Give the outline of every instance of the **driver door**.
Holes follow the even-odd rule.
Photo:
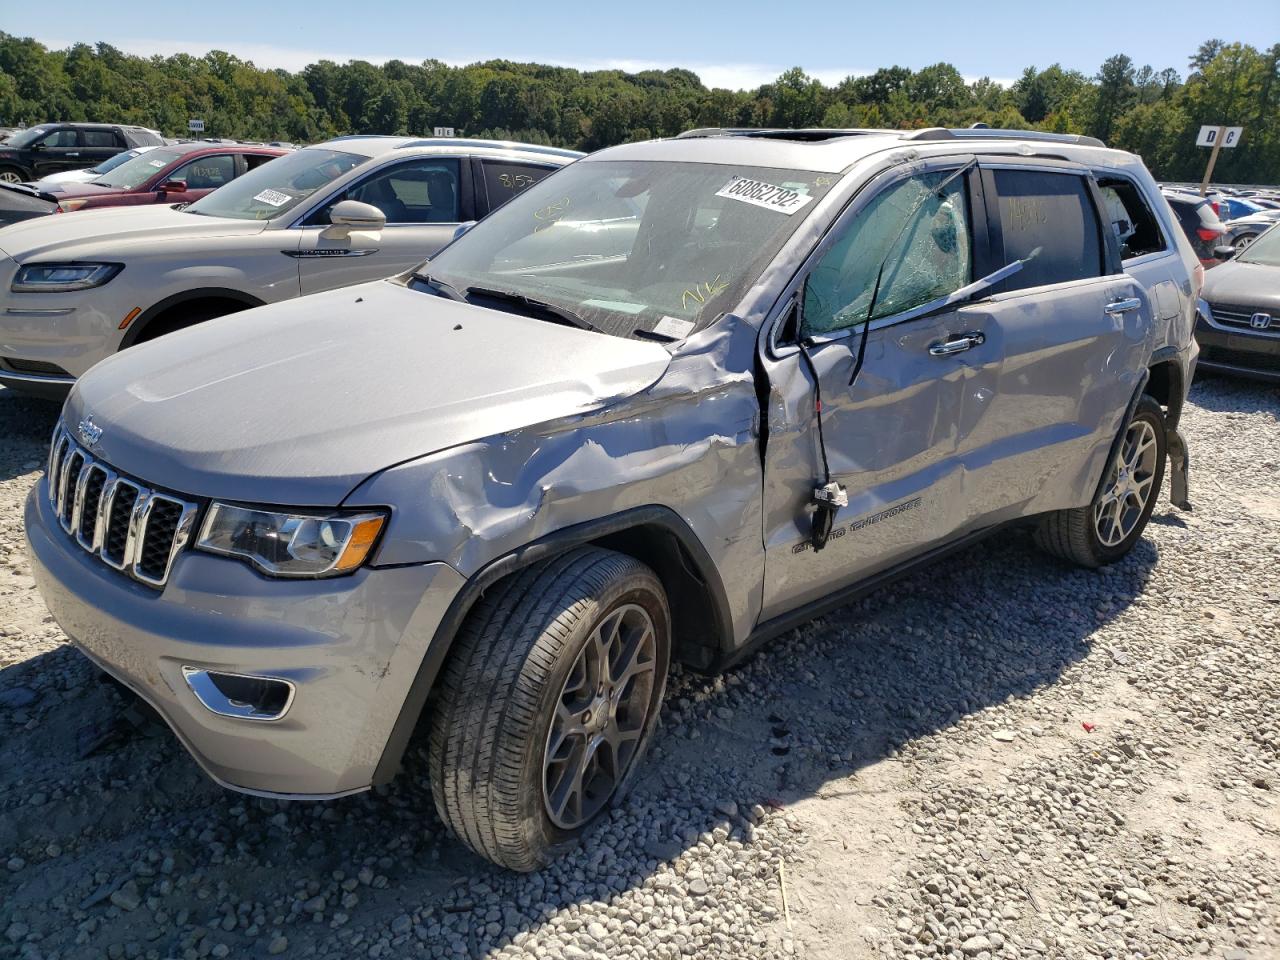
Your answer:
[[[773,338],[763,360],[769,383],[764,495],[765,591],[762,619],[774,617],[902,561],[956,535],[967,514],[965,477],[957,462],[975,370],[992,361],[992,347],[981,342],[981,317],[964,304],[930,313],[921,309],[971,282],[989,257],[976,168],[957,175],[958,162],[908,174],[890,173],[867,189],[871,199],[856,201],[812,258],[793,312]],[[849,503],[834,518],[830,540],[819,553],[810,545],[814,488],[825,481],[824,452],[831,478],[846,489]],[[948,353],[939,348],[963,337],[975,338],[970,348]],[[864,335],[863,363],[855,381],[850,383]],[[821,425],[816,401],[815,376],[821,395]],[[886,266],[872,304],[880,263]]]
[[[90,165],[83,157],[78,132],[73,128],[62,128],[51,132],[38,141],[32,148],[33,166],[36,179],[61,171],[77,169]]]
[[[307,294],[398,274],[422,262],[451,240],[460,221],[474,219],[468,181],[464,183],[462,161],[451,157],[418,157],[382,167],[333,197],[306,220],[297,252],[301,293]],[[387,218],[382,230],[342,231],[329,226],[329,213],[342,200],[354,200],[376,206]]]

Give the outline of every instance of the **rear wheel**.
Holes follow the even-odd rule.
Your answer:
[[[645,749],[659,711],[670,654],[670,618],[664,590],[653,571],[632,557],[596,548],[582,548],[516,573],[486,594],[467,619],[450,654],[431,721],[430,768],[434,799],[441,818],[473,851],[502,866],[519,871],[538,869],[574,843],[625,791]]]
[[[1258,234],[1248,233],[1237,236],[1233,241],[1233,245],[1238,253],[1249,247],[1257,238]]]
[[[1125,431],[1117,457],[1093,503],[1085,507],[1053,512],[1042,517],[1036,536],[1036,543],[1050,553],[1081,566],[1094,568],[1114,562],[1126,555],[1141,536],[1159,495],[1164,475],[1166,458],[1166,437],[1163,410],[1153,398],[1144,394]]]

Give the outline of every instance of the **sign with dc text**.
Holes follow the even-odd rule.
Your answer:
[[[1204,125],[1200,129],[1196,142],[1197,146],[1208,147],[1220,146],[1222,148],[1233,148],[1238,144],[1242,134],[1243,127],[1222,127],[1214,125]]]

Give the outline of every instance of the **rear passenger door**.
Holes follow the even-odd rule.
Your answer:
[[[301,292],[307,294],[398,274],[422,262],[451,240],[460,221],[476,218],[469,188],[469,168],[465,161],[455,157],[421,156],[381,167],[329,199],[305,220],[298,250]],[[330,210],[346,198],[376,206],[387,218],[382,230],[338,233],[328,230]]]
[[[123,136],[119,133],[110,129],[81,129],[80,134],[81,148],[81,157],[86,164],[94,166],[127,149]]]
[[[1089,171],[1073,165],[1042,160],[1027,163],[1004,159],[981,167],[992,254],[998,264],[1024,260],[1025,266],[970,309],[970,315],[990,350],[974,368],[966,399],[967,423],[958,456],[963,467],[971,523],[984,523],[1089,503],[1128,402],[1141,379],[1152,329],[1153,299],[1138,281],[1123,272],[1118,245],[1108,223],[1104,226],[1101,195]]]

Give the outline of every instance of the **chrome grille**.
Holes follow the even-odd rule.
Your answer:
[[[51,447],[47,476],[50,503],[63,529],[82,549],[97,556],[101,561],[143,583],[158,588],[165,584],[174,559],[190,538],[199,505],[152,489],[122,476],[79,446],[60,422],[55,431]]]
[[[1215,320],[1222,324],[1247,330],[1256,334],[1280,336],[1280,317],[1273,314],[1273,318],[1268,328],[1260,330],[1252,326],[1252,318],[1255,313],[1266,312],[1243,306],[1211,303],[1210,308]]]

